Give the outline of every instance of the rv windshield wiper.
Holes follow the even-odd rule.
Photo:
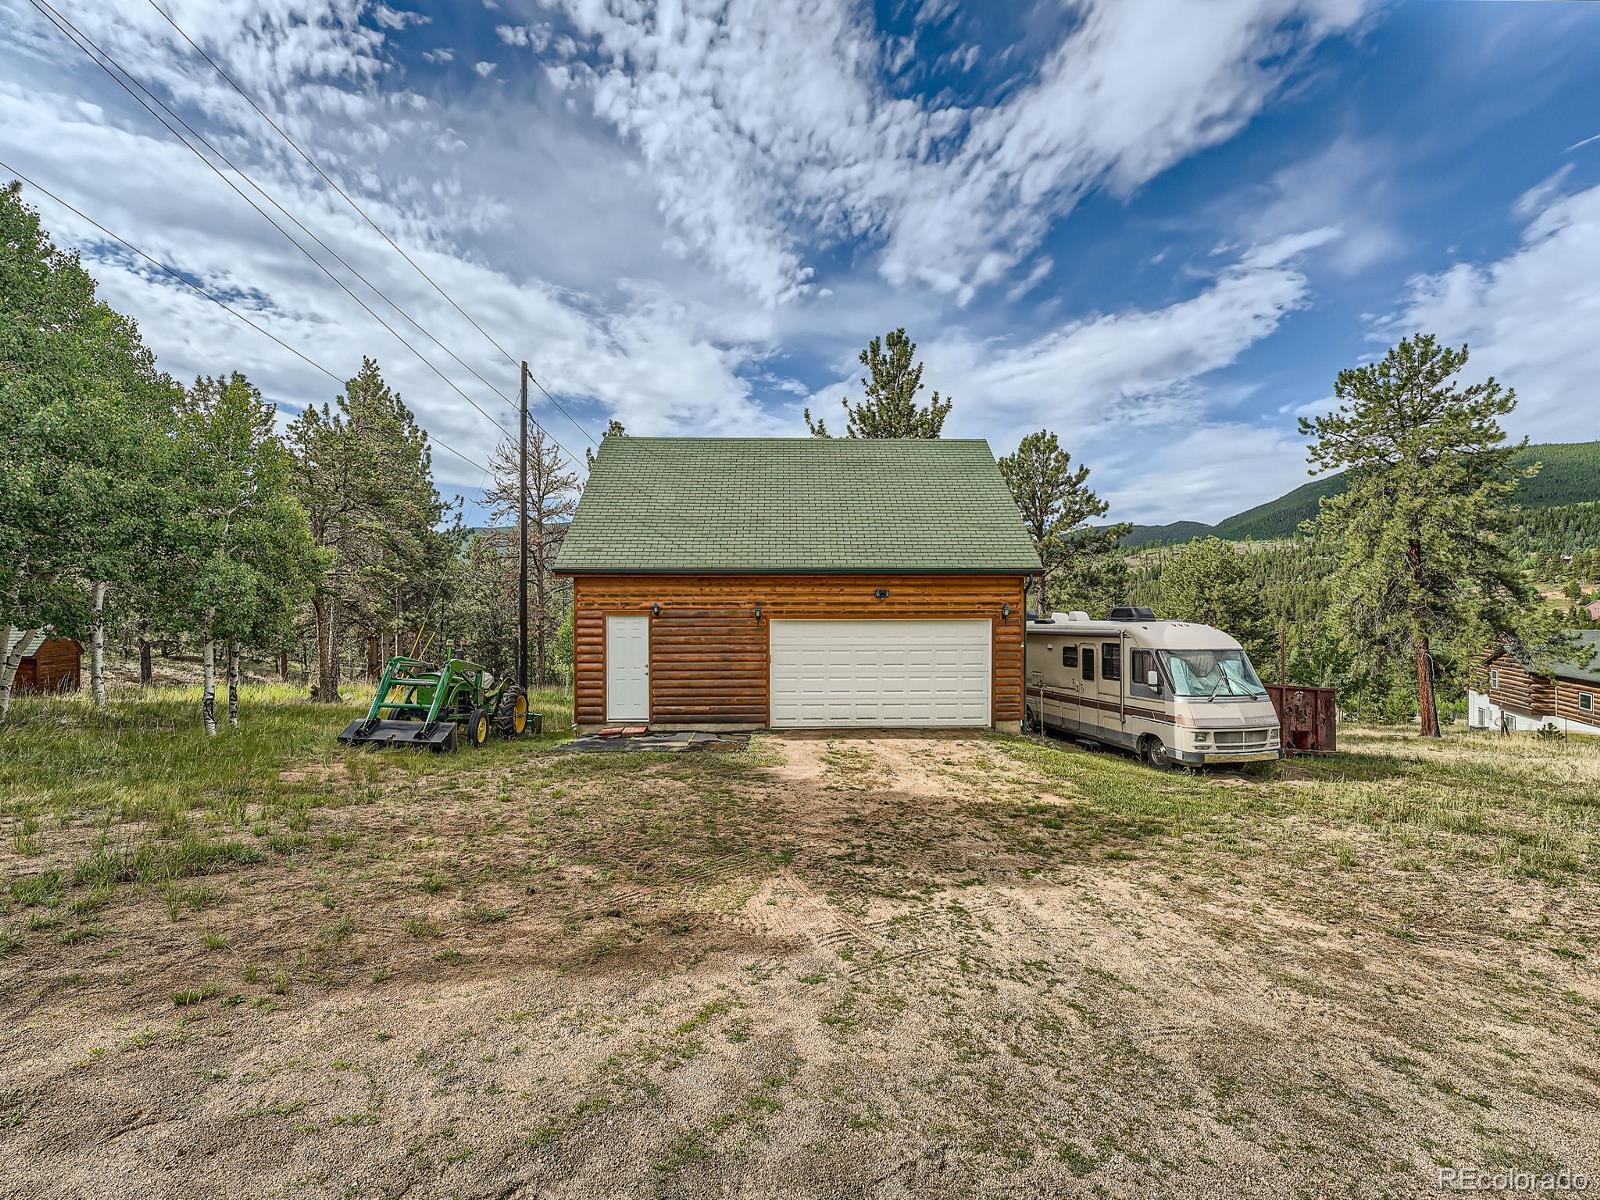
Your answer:
[[[1218,693],[1225,684],[1228,686],[1229,694],[1232,695],[1238,694],[1233,689],[1226,670],[1223,670],[1221,679],[1208,697],[1208,703],[1214,701]]]

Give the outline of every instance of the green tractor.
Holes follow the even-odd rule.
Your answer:
[[[353,721],[337,738],[349,746],[420,746],[440,753],[453,751],[463,739],[470,747],[482,747],[492,731],[514,738],[540,729],[541,717],[530,712],[527,693],[508,679],[489,688],[486,667],[465,660],[449,658],[437,669],[425,661],[399,656],[388,661],[366,718]]]

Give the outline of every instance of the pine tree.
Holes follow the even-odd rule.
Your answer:
[[[1439,737],[1435,650],[1443,636],[1469,629],[1477,636],[1506,637],[1517,643],[1529,636],[1533,590],[1507,544],[1513,495],[1519,476],[1511,458],[1522,445],[1508,445],[1499,421],[1515,408],[1515,395],[1492,379],[1464,386],[1456,379],[1468,361],[1468,351],[1440,345],[1431,334],[1403,339],[1381,362],[1341,371],[1335,384],[1336,412],[1300,422],[1301,433],[1315,437],[1309,454],[1316,469],[1347,472],[1348,490],[1322,503],[1316,526],[1337,545],[1337,563],[1331,579],[1332,620],[1361,659],[1375,666],[1403,655],[1414,670],[1422,736]]]
[[[1249,653],[1253,661],[1264,662],[1273,648],[1274,638],[1267,622],[1261,587],[1253,570],[1249,555],[1238,546],[1214,537],[1198,539],[1179,549],[1165,563],[1162,570],[1163,618],[1190,621],[1215,627],[1233,636]]]
[[[437,607],[460,537],[459,529],[443,527],[451,511],[433,484],[429,440],[399,396],[387,386],[375,361],[366,359],[332,406],[310,407],[288,426],[286,438],[293,457],[296,495],[307,512],[315,542],[329,552],[331,565],[311,597],[318,652],[317,700],[331,703],[340,699],[341,648],[350,630],[397,632],[408,614]]]
[[[1060,447],[1056,434],[1043,430],[1024,436],[1015,453],[1001,458],[998,465],[1012,493],[1045,570],[1035,585],[1035,603],[1041,611],[1057,605],[1097,612],[1124,601],[1130,578],[1117,543],[1132,527],[1125,523],[1094,527],[1088,522],[1105,515],[1109,507],[1087,485],[1090,469],[1082,465],[1073,471],[1070,454]]]
[[[866,396],[854,406],[848,399],[841,401],[847,416],[847,438],[939,438],[953,402],[934,390],[927,408],[918,407],[917,393],[922,387],[923,363],[914,361],[916,346],[901,327],[881,338],[874,337],[858,357],[868,373],[861,381]],[[829,438],[824,419],[813,420],[808,407],[803,414],[812,436]]]

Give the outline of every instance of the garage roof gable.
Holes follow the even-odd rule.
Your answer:
[[[610,436],[603,442],[554,568],[560,573],[817,572],[891,571],[1037,573],[1040,562],[988,445],[981,439],[670,438]]]

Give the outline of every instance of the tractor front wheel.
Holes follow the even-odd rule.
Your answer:
[[[481,708],[474,708],[471,712],[467,726],[467,739],[469,747],[474,748],[482,747],[488,739],[490,730],[489,715]]]
[[[494,723],[496,730],[504,736],[519,737],[524,735],[528,727],[529,703],[525,690],[516,686],[510,686],[502,693],[497,704]]]

